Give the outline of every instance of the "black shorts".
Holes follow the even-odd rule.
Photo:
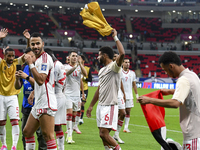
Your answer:
[[[89,90],[84,90],[84,94],[86,99],[84,100],[82,100],[82,91],[80,91],[80,95],[81,99],[82,102],[86,102],[87,101],[88,91]]]

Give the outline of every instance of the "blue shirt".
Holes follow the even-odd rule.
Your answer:
[[[22,106],[25,108],[32,108],[34,104],[33,102],[33,105],[30,105],[28,102],[28,98],[30,94],[33,90],[31,83],[24,79],[22,79],[23,85],[24,87],[23,92],[23,96],[24,94],[23,99]],[[29,72],[29,67],[27,64],[24,68],[23,72],[24,72],[28,75],[30,76],[31,72]]]

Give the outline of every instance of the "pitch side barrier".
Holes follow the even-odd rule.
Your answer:
[[[156,89],[175,89],[176,85],[176,80],[169,78],[137,78],[136,84],[137,86],[137,88],[141,88]],[[98,85],[98,79],[97,77],[93,77],[94,81],[93,79],[93,82],[88,82],[88,86],[97,87]]]

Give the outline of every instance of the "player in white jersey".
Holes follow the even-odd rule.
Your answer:
[[[57,110],[57,103],[55,95],[55,91],[54,86],[55,88],[54,79],[54,66],[52,58],[48,54],[44,52],[44,42],[42,41],[41,34],[39,33],[34,33],[31,35],[30,42],[30,47],[33,51],[35,53],[36,57],[35,65],[33,64],[32,59],[30,55],[26,54],[24,58],[27,64],[28,64],[32,74],[35,80],[34,87],[34,96],[32,92],[28,99],[31,104],[35,95],[35,104],[32,109],[25,127],[23,131],[25,137],[26,143],[26,150],[31,150],[35,149],[35,142],[34,133],[38,128],[40,125],[42,132],[42,133],[47,145],[47,150],[57,150],[56,142],[54,136],[54,116]]]
[[[128,129],[130,118],[130,116],[131,108],[134,107],[133,99],[133,95],[132,88],[132,86],[136,95],[136,98],[140,97],[139,96],[137,91],[136,80],[136,76],[134,71],[130,70],[129,71],[130,64],[130,60],[126,58],[125,58],[122,65],[123,66],[122,73],[122,80],[123,84],[126,97],[125,107],[126,113],[125,119],[125,123],[123,132],[131,133],[129,132],[132,132]]]
[[[99,54],[98,59],[101,64],[104,64],[104,67],[100,69],[99,74],[99,85],[97,91],[96,91],[92,101],[87,111],[87,116],[91,118],[91,112],[93,108],[93,107],[98,100],[99,98],[99,102],[97,107],[96,114],[97,125],[99,129],[99,133],[103,143],[105,150],[121,150],[121,148],[110,134],[109,134],[111,130],[115,130],[117,129],[118,107],[118,100],[117,96],[120,82],[120,74],[121,66],[125,54],[123,46],[117,37],[117,33],[115,29],[114,29],[112,35],[116,43],[119,52],[119,56],[117,57],[116,61],[112,61],[114,55],[113,50],[109,47],[103,47],[99,50]]]
[[[173,94],[173,98],[164,100],[141,96],[137,100],[142,104],[152,104],[163,107],[170,108],[179,108],[179,120],[183,135],[183,146],[181,150],[200,150],[200,130],[199,126],[200,122],[200,91],[199,93],[200,85],[200,81],[198,75],[193,72],[183,66],[180,57],[175,53],[171,51],[168,51],[163,54],[159,59],[159,63],[161,67],[165,72],[167,74],[171,77],[173,78],[177,78],[178,77],[176,84],[176,88],[174,89],[163,89],[161,90],[163,95],[166,95]]]
[[[57,142],[58,148],[60,150],[64,150],[64,135],[61,124],[62,125],[66,125],[66,99],[64,94],[63,91],[66,79],[66,74],[64,65],[59,61],[58,60],[53,53],[53,52],[51,49],[47,48],[45,48],[44,51],[49,54],[52,58],[54,63],[54,67],[55,85],[55,93],[57,101],[57,109],[58,109],[55,115],[55,130]]]
[[[115,133],[113,137],[117,142],[118,140],[118,143],[123,144],[124,144],[124,140],[123,142],[119,136],[119,133],[123,124],[124,118],[126,113],[125,110],[125,104],[126,98],[124,90],[122,80],[121,83],[119,87],[118,96],[118,106],[119,112],[117,113],[119,113],[118,117],[119,115],[118,120],[117,131],[115,131]],[[116,59],[118,56],[117,52],[114,51],[113,61],[116,61]],[[122,74],[120,77],[120,81],[121,79]]]
[[[76,115],[79,110],[80,111],[81,104],[80,93],[81,74],[81,73],[85,75],[86,77],[87,73],[84,67],[80,62],[81,58],[77,54],[77,52],[73,51],[72,51],[69,56],[70,58],[70,63],[69,65],[65,65],[66,73],[66,82],[64,90],[64,93],[66,97],[67,103],[66,101],[67,113],[67,130],[68,134],[66,139],[67,143],[71,144],[71,143],[75,142],[72,139],[72,133],[74,129],[79,134],[81,133],[77,126],[80,118],[80,113],[79,115],[76,119]],[[82,95],[84,99],[84,92]],[[72,112],[73,110],[73,114]]]

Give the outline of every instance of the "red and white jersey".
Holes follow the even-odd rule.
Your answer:
[[[63,91],[66,79],[66,73],[64,65],[59,61],[55,61],[54,64],[54,68],[55,84],[55,94],[59,93],[63,93],[61,92]]]
[[[67,96],[74,97],[80,97],[80,89],[81,73],[81,69],[79,65],[70,75],[66,76],[66,82],[64,90],[64,94]],[[69,69],[74,68],[70,65],[65,65],[65,70],[71,70]]]
[[[55,87],[54,80],[54,64],[52,59],[51,56],[44,52],[36,59],[35,65],[37,72],[41,74],[42,73],[46,74],[47,76],[47,77],[44,83],[40,86],[38,85],[36,81],[35,81],[34,85],[35,97],[35,106],[33,106],[37,109],[45,108],[49,108],[52,110],[56,111],[57,109],[57,101],[55,96],[54,87]]]
[[[121,71],[121,73],[120,73],[120,83],[119,82],[118,99],[120,99],[123,98],[123,94],[121,89],[122,71]],[[122,69],[121,69],[122,70]]]
[[[130,70],[127,71],[127,72],[122,69],[122,81],[126,97],[126,99],[133,99],[132,85],[134,84],[132,84],[135,80],[136,82],[136,76],[134,71]]]

